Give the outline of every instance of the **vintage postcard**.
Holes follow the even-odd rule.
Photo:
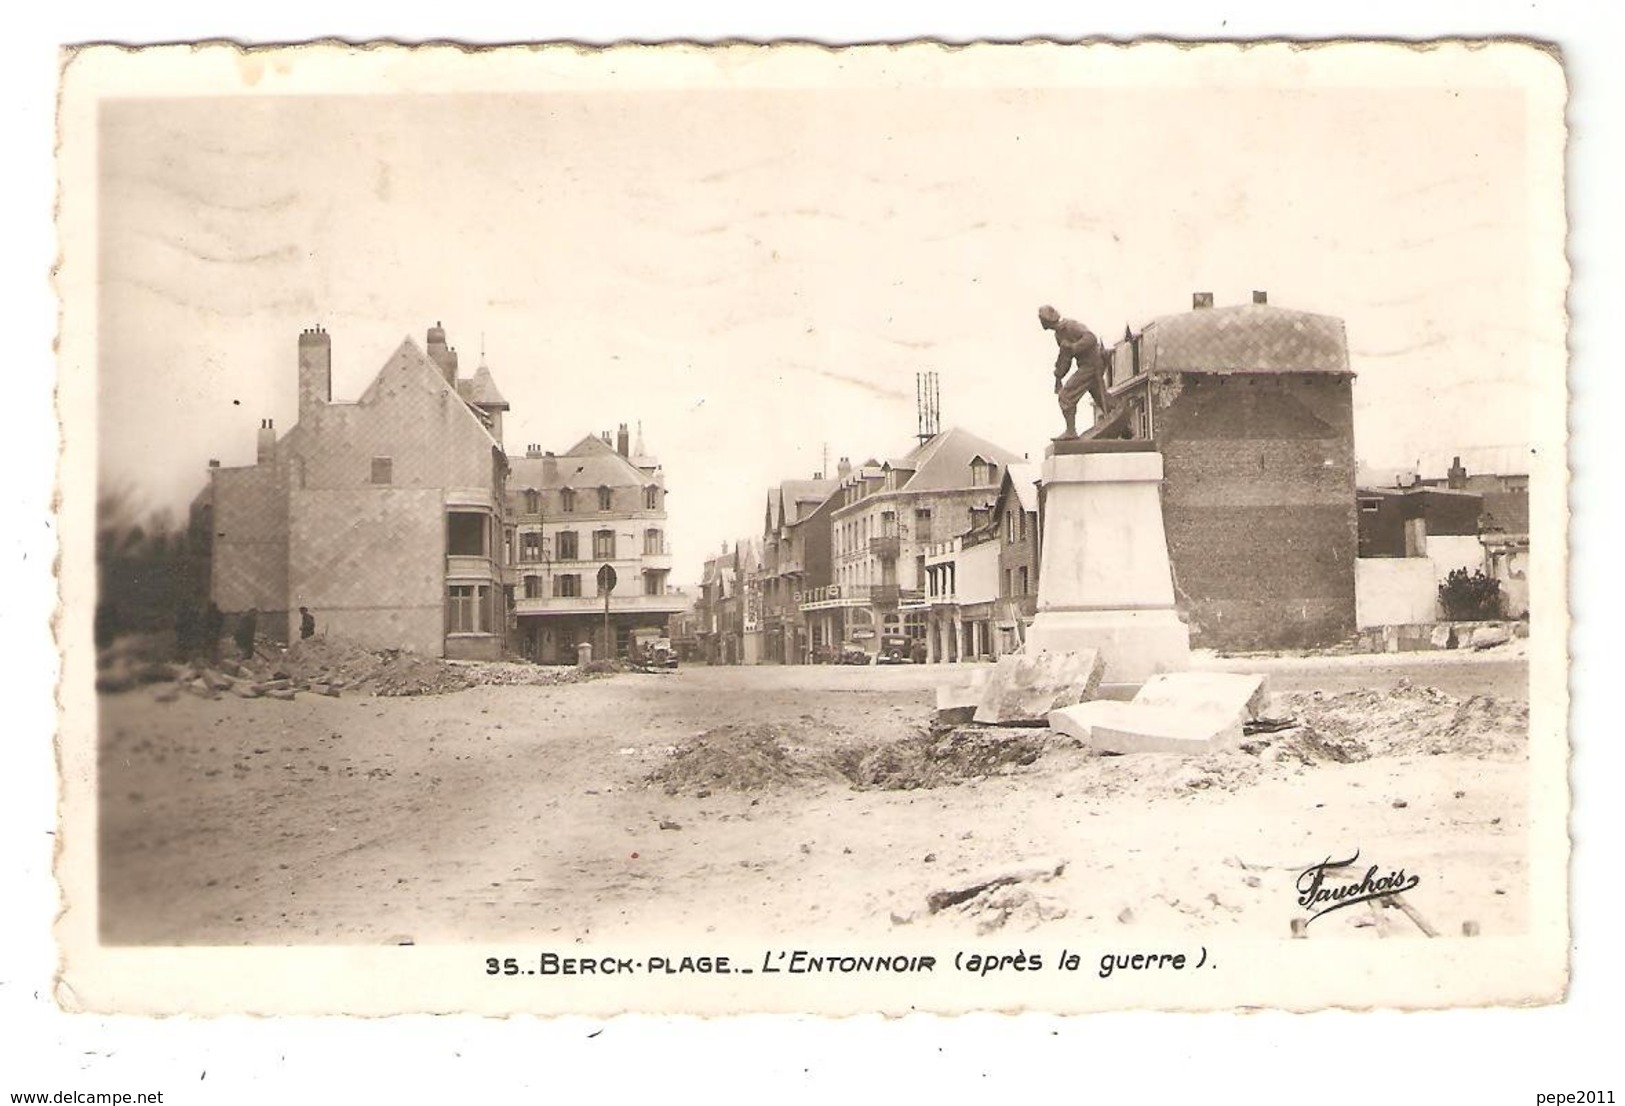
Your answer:
[[[1432,1007],[1560,1002],[1569,982],[1565,82],[1560,57],[1530,43],[1106,45],[537,47],[90,47],[65,54],[60,112],[61,717],[61,1005],[135,1013],[682,1013]]]

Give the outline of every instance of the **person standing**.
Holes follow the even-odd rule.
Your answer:
[[[299,610],[301,618],[300,623],[300,637],[302,641],[314,636],[316,628],[314,616],[307,607],[300,606]]]

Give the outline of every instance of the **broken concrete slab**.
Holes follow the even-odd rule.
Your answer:
[[[1098,649],[1000,657],[991,675],[974,716],[977,723],[1000,725],[1042,725],[1051,711],[1093,699],[1100,684],[1104,667]]]
[[[1242,720],[1259,718],[1269,714],[1270,693],[1267,677],[1263,675],[1219,672],[1182,672],[1155,675],[1149,678],[1134,697],[1132,702],[1200,711],[1211,711],[1240,715]]]
[[[1441,650],[1455,648],[1457,643],[1454,628],[1448,623],[1442,623],[1435,626],[1430,633],[1429,642],[1432,648]]]
[[[1089,743],[1097,753],[1118,755],[1146,753],[1195,755],[1238,748],[1243,737],[1240,712],[1204,711],[1144,703],[1097,700],[1054,711],[1047,718],[1053,730]]]
[[[1477,627],[1472,632],[1470,643],[1471,649],[1485,649],[1504,644],[1512,640],[1512,634],[1507,625],[1492,623]]]

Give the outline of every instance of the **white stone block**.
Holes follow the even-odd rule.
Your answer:
[[[1136,703],[1234,715],[1246,719],[1260,717],[1268,713],[1269,693],[1267,676],[1261,675],[1214,672],[1179,672],[1155,675],[1149,678],[1134,697]]]
[[[1172,754],[1197,755],[1236,748],[1243,738],[1240,716],[1134,702],[1099,700],[1053,711],[1048,717],[1050,728],[1089,743],[1100,754]]]
[[[1051,711],[1087,700],[1093,696],[1101,680],[1103,667],[1099,652],[1093,648],[1074,652],[1046,652],[1033,655],[1005,656],[999,659],[984,690],[974,720],[982,724],[1043,723]]]

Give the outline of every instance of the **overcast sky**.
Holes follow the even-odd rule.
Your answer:
[[[688,583],[720,541],[759,532],[765,489],[836,459],[899,456],[914,441],[916,371],[940,374],[942,419],[1037,459],[1060,424],[1050,384],[1054,339],[1037,327],[1035,308],[1049,302],[1111,339],[1157,315],[1186,310],[1196,289],[1227,305],[1265,288],[1271,303],[1344,317],[1355,371],[1357,453],[1366,464],[1400,466],[1439,452],[1528,445],[1530,251],[1522,98],[1496,89],[1205,90],[777,90],[295,99],[283,97],[119,101],[102,110],[99,471],[177,510],[202,486],[207,459],[251,464],[259,418],[294,423],[297,333],[318,322],[332,334],[335,399],[355,399],[401,339],[442,320],[468,374],[485,357],[509,402],[506,445],[565,449],[583,434],[641,420],[647,445],[666,466],[677,582]]]

